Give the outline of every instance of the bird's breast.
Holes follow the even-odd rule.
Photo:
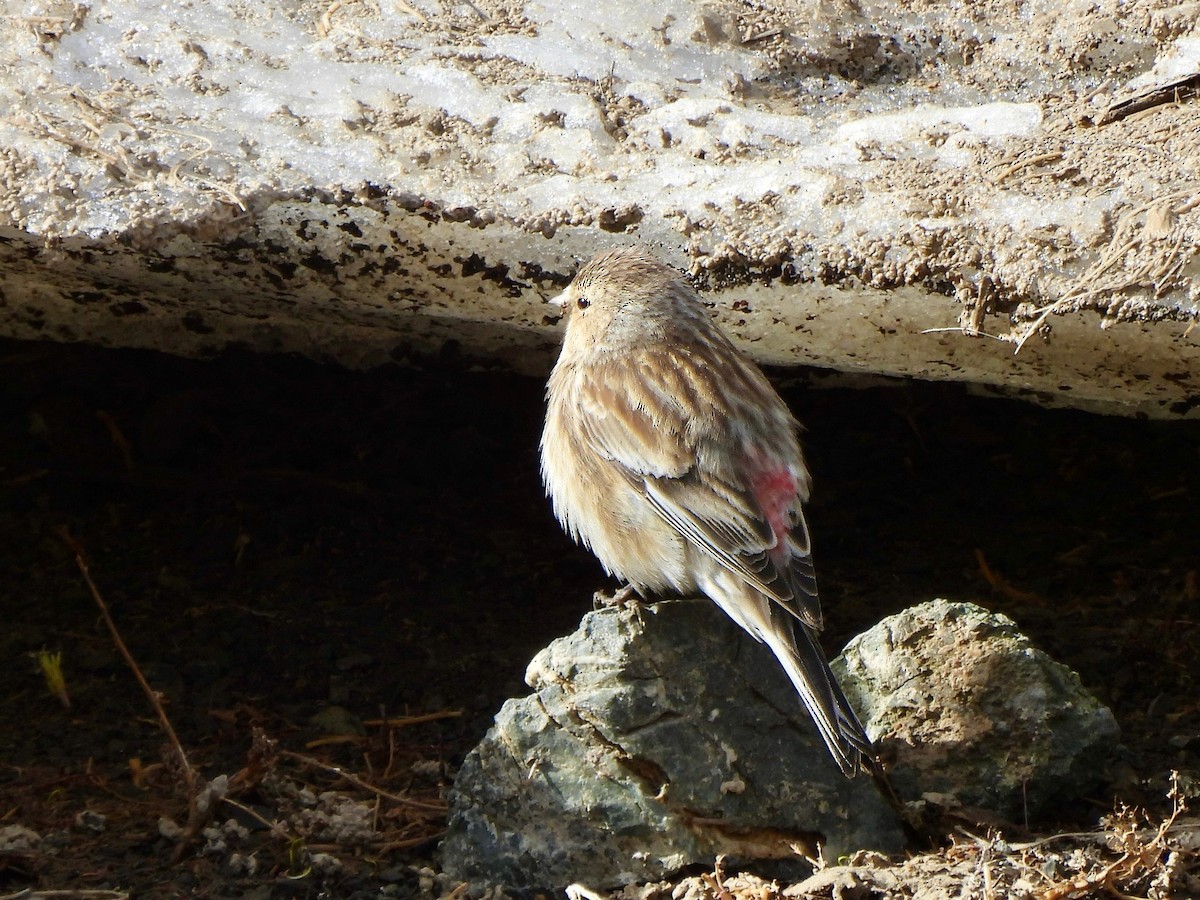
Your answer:
[[[638,586],[656,591],[693,592],[696,588],[687,566],[688,554],[684,539],[656,513],[639,486],[640,479],[613,460],[602,457],[583,435],[577,420],[577,406],[570,390],[551,391],[541,445],[541,468],[543,481],[559,522],[572,538],[590,548],[608,572]]]

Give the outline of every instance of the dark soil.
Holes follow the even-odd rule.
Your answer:
[[[116,888],[140,897],[413,896],[444,826],[443,790],[504,699],[524,693],[524,665],[548,640],[572,630],[604,581],[598,564],[561,534],[542,495],[537,466],[542,384],[502,374],[392,369],[356,374],[300,360],[236,354],[200,363],[143,352],[0,342],[0,654],[0,891]],[[1200,425],[1105,418],[971,396],[958,386],[906,383],[870,390],[820,389],[821,375],[808,373],[808,387],[782,389],[804,423],[817,488],[811,511],[831,651],[885,615],[936,596],[973,601],[1006,614],[1112,707],[1123,729],[1124,748],[1106,791],[1038,827],[1090,827],[1120,799],[1163,813],[1170,770],[1200,773],[1200,647],[1197,606],[1200,535]],[[176,863],[172,823],[187,825],[188,803],[153,710],[119,654],[59,529],[64,525],[80,543],[122,634],[204,778],[242,773],[213,821],[242,823],[198,835]],[[364,831],[336,827],[334,789],[375,803]],[[40,650],[60,651],[71,708],[49,693],[34,658]],[[353,784],[325,767],[340,766],[361,782]],[[14,842],[17,825],[41,838]],[[432,721],[382,721],[428,714]]]

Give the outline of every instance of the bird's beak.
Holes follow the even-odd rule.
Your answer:
[[[565,309],[568,299],[568,291],[564,290],[563,292],[547,300],[547,303],[558,307],[561,309]]]

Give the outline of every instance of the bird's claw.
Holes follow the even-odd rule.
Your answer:
[[[633,584],[628,584],[610,594],[600,591],[596,591],[593,596],[593,606],[594,610],[611,609],[623,610],[632,614],[632,618],[637,621],[639,628],[644,627],[642,612],[644,605],[640,594]]]
[[[640,596],[634,585],[628,583],[611,594],[607,594],[603,591],[596,591],[593,596],[593,607],[597,610],[608,608],[636,608],[642,606]]]

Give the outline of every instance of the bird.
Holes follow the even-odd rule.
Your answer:
[[[812,484],[799,441],[800,424],[760,369],[723,332],[683,274],[639,247],[604,252],[583,265],[565,290],[551,301],[563,310],[566,334],[546,386],[546,415],[540,443],[541,476],[557,520],[572,539],[590,550],[608,572],[642,597],[671,594],[708,597],[753,638],[769,646],[795,688],[834,760],[846,776],[875,769],[872,743],[838,683],[817,638],[823,625],[805,510]]]

